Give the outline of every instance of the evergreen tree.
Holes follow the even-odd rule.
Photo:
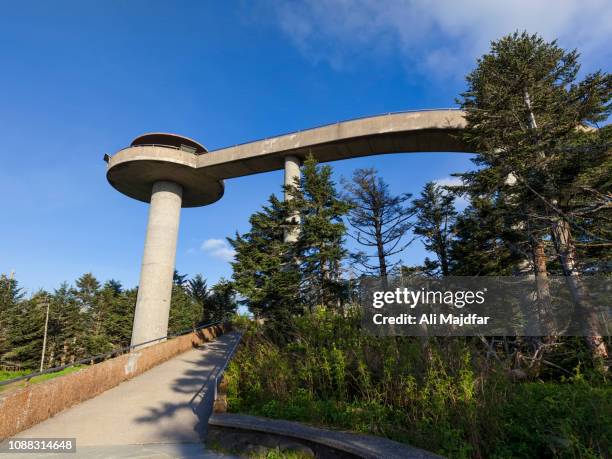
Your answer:
[[[578,130],[566,147],[566,152],[555,165],[554,173],[560,185],[562,198],[558,201],[562,203],[564,212],[572,223],[575,249],[582,271],[605,273],[612,272],[612,184],[611,174],[612,168],[612,126],[609,125],[597,130]]]
[[[348,213],[350,205],[339,197],[332,178],[332,170],[330,166],[319,166],[313,157],[308,157],[304,164],[302,172],[301,186],[288,186],[288,192],[292,199],[286,201],[290,214],[299,213],[301,224],[299,237],[293,248],[300,267],[303,299],[311,308],[316,305],[330,306],[339,304],[345,296],[345,284],[341,279],[341,263],[347,253],[343,245],[346,228],[342,219]]]
[[[432,182],[428,182],[425,186],[419,198],[412,200],[411,211],[415,213],[416,221],[413,227],[413,232],[420,237],[426,249],[434,253],[438,259],[434,261],[427,259],[425,265],[430,273],[445,276],[450,275],[450,261],[449,254],[453,227],[457,213],[454,207],[454,195]]]
[[[11,350],[11,329],[15,326],[13,322],[17,317],[19,313],[18,307],[19,303],[23,300],[24,294],[23,290],[18,286],[18,282],[14,279],[12,275],[10,277],[3,274],[0,277],[0,362],[5,362],[5,354]]]
[[[462,94],[460,104],[466,112],[467,128],[465,138],[480,155],[477,161],[481,167],[493,171],[498,180],[497,186],[502,189],[503,181],[510,177],[516,182],[512,192],[512,196],[520,196],[522,216],[526,229],[535,228],[531,235],[536,276],[546,274],[542,235],[538,234],[544,222],[553,239],[556,252],[576,304],[585,317],[593,319],[587,293],[580,276],[581,266],[577,257],[576,240],[581,238],[584,230],[569,204],[575,192],[571,187],[575,177],[587,173],[589,166],[577,159],[585,153],[573,147],[575,140],[589,125],[606,119],[610,114],[610,102],[612,83],[610,75],[599,72],[588,75],[581,81],[576,80],[579,68],[577,51],[564,51],[556,42],[547,43],[541,37],[524,32],[511,34],[491,44],[491,52],[479,59],[477,67],[467,76],[468,90]],[[606,359],[607,351],[603,337],[592,334],[587,341],[597,359]],[[571,171],[567,164],[582,165],[587,169]],[[591,199],[601,195],[601,190],[594,190]],[[596,164],[601,165],[602,161],[598,158]]]
[[[201,274],[198,274],[191,279],[187,283],[187,291],[193,300],[199,303],[204,307],[208,294],[207,284],[205,279],[203,278]]]
[[[76,287],[74,294],[81,311],[86,316],[86,328],[87,332],[84,339],[86,350],[88,355],[98,354],[110,351],[112,348],[112,344],[105,332],[104,328],[105,322],[109,320],[109,301],[108,297],[112,296],[111,291],[101,292],[101,284],[92,273],[86,273],[75,281]]]
[[[130,345],[137,295],[137,287],[132,289],[124,290],[117,296],[115,301],[111,304],[110,314],[114,319],[107,329],[107,333],[112,339],[113,344],[117,347],[125,347]]]
[[[39,368],[41,358],[44,329],[44,325],[46,314],[47,304],[51,302],[50,296],[47,292],[39,291],[33,295],[32,299],[20,301],[16,304],[10,319],[8,333],[11,349],[2,357],[6,361],[18,363],[24,368],[34,370]]]
[[[411,194],[392,195],[382,177],[377,176],[377,170],[371,169],[358,169],[353,173],[352,182],[343,181],[347,194],[343,197],[351,206],[348,216],[348,221],[355,231],[355,235],[350,235],[362,246],[375,249],[375,254],[369,254],[363,251],[351,254],[352,259],[360,266],[363,273],[376,275],[386,279],[387,275],[393,268],[389,263],[390,257],[402,252],[413,240],[405,241],[405,236],[412,226],[409,220],[415,212],[404,204],[411,198]]]
[[[105,348],[111,348],[124,347],[130,344],[131,332],[134,314],[136,299],[136,289],[124,291],[120,284],[115,281],[111,280],[105,283],[99,293],[99,299],[100,309],[104,311],[104,318],[100,332],[100,340],[106,341]]]
[[[457,217],[454,226],[454,236],[450,245],[449,255],[450,263],[449,270],[451,275],[460,276],[508,276],[514,274],[517,264],[524,258],[516,251],[511,249],[513,244],[518,244],[518,235],[507,226],[503,211],[500,211],[494,200],[481,196],[474,196],[471,200],[471,204],[461,213]]]
[[[202,317],[203,311],[202,305],[192,299],[184,288],[178,284],[173,286],[168,328],[168,334],[176,334],[197,327]]]
[[[209,316],[203,322],[221,321],[229,319],[232,315],[236,313],[237,306],[235,298],[235,292],[233,284],[231,282],[221,278],[211,289],[206,302]]]
[[[173,275],[173,284],[182,287],[187,283],[188,274],[180,274],[175,268]]]
[[[109,288],[113,290],[117,295],[121,294],[123,291],[123,287],[120,281],[114,279],[110,279],[105,283],[104,288]]]
[[[302,311],[299,293],[300,274],[294,260],[294,251],[292,245],[284,242],[284,233],[288,214],[286,205],[273,195],[269,199],[268,204],[249,218],[251,229],[243,235],[237,233],[235,238],[227,238],[236,253],[233,263],[233,286],[243,298],[243,302],[255,316],[281,320]]]
[[[73,362],[79,358],[85,357],[87,342],[89,334],[86,330],[86,318],[80,306],[74,290],[65,282],[49,297],[50,305],[48,331],[45,362],[46,368]]]
[[[76,280],[76,295],[80,303],[82,310],[87,311],[94,307],[97,293],[100,288],[100,282],[94,277],[92,273],[86,273]]]
[[[108,280],[101,288],[99,282],[90,272],[76,280],[76,289],[64,283],[51,294],[41,290],[26,300],[16,280],[0,275],[0,362],[32,370],[39,369],[43,345],[44,328],[47,306],[49,307],[49,318],[47,330],[47,340],[44,358],[44,367],[48,368],[71,363],[79,359],[111,351],[113,348],[124,347],[130,343],[137,292],[137,288],[125,290],[117,280]],[[203,312],[202,305],[190,297],[185,288],[175,285],[171,307],[169,331],[174,333],[197,326],[201,322]],[[216,315],[225,318],[235,307],[231,286],[223,280],[217,288],[218,294],[215,298]]]

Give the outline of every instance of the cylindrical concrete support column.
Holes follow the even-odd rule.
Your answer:
[[[301,164],[300,159],[294,156],[286,156],[284,159],[285,170],[284,179],[284,183],[285,187],[290,186],[296,186],[296,180],[299,180],[301,176],[300,165]],[[300,218],[299,214],[290,215],[290,222],[297,225],[285,230],[284,238],[285,242],[296,242],[299,236],[299,226]],[[285,201],[292,199],[292,198],[285,188]]]
[[[169,313],[176,253],[177,241],[182,200],[182,187],[176,183],[165,181],[157,181],[152,187],[147,230],[133,327],[131,343],[133,345],[162,337],[167,335]]]

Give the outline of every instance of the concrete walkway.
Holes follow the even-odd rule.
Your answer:
[[[12,453],[0,455],[7,458],[28,457],[54,458],[58,457],[117,458],[137,457],[142,458],[207,458],[228,457],[206,451],[201,440],[206,432],[208,418],[211,412],[215,377],[240,337],[237,333],[228,333],[200,348],[186,352],[96,397],[69,409],[19,434],[16,438],[46,438],[69,437],[76,438],[77,453],[25,455]]]

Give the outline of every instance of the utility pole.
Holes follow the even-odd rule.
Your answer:
[[[44,361],[45,352],[46,348],[47,334],[48,329],[49,311],[50,302],[49,302],[47,298],[46,303],[46,316],[44,329],[44,333],[42,350],[40,366],[40,371],[42,372],[43,371]]]

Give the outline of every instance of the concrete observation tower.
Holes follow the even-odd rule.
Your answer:
[[[124,194],[137,200],[150,203],[147,228],[131,342],[134,345],[166,336],[167,332],[181,207],[194,207],[203,206],[216,202],[224,195],[224,180],[207,176],[198,170],[198,156],[208,153],[207,149],[197,141],[179,135],[166,133],[147,133],[134,139],[128,147],[120,151],[111,158],[105,158],[108,162],[107,179],[113,187]],[[300,159],[294,156],[285,156],[285,185],[293,184],[296,177],[300,177]],[[296,231],[286,233],[286,240],[293,241],[297,239]]]
[[[206,148],[194,140],[173,134],[149,133],[140,136],[133,140],[129,147],[120,151],[109,161],[108,180],[117,190],[135,199],[150,203],[148,221],[132,335],[132,345],[156,339],[167,335],[168,322],[181,207],[195,207],[213,203],[222,197],[224,190],[223,180],[202,180],[195,172],[196,156],[208,153]]]
[[[150,204],[148,222],[132,336],[133,345],[164,337],[167,331],[181,207],[197,207],[214,203],[223,196],[225,179],[284,169],[286,186],[294,183],[300,176],[300,167],[306,156],[311,155],[321,162],[326,162],[387,153],[436,152],[470,152],[469,148],[461,142],[457,134],[466,127],[463,111],[451,109],[441,109],[392,113],[344,121],[220,149],[210,152],[199,142],[175,134],[157,133],[144,134],[133,140],[129,147],[121,150],[111,157],[105,156],[107,163],[107,178],[111,185],[125,195]],[[296,241],[299,232],[298,226],[286,231],[285,241]]]

